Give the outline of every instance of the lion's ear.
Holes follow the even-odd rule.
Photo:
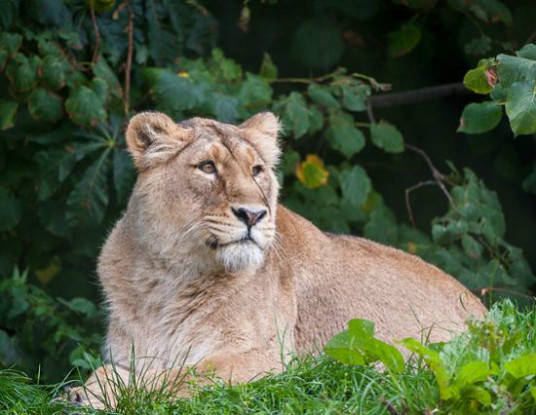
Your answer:
[[[246,131],[246,137],[259,152],[265,161],[272,167],[276,165],[281,152],[278,142],[278,134],[282,128],[278,118],[272,112],[263,112],[255,115],[240,125],[239,128],[240,128]]]
[[[134,116],[129,122],[126,133],[126,140],[128,149],[132,156],[135,164],[141,171],[154,166],[166,160],[171,156],[177,153],[192,137],[193,131],[179,126],[167,115],[157,112],[144,112]]]

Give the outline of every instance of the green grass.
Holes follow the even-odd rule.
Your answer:
[[[495,413],[536,414],[536,353],[536,322],[536,310],[519,311],[510,302],[503,302],[492,309],[485,322],[472,325],[469,330],[449,343],[430,346],[431,352],[422,358],[413,355],[402,373],[387,373],[370,366],[344,365],[326,356],[295,359],[284,373],[268,376],[245,385],[230,386],[216,380],[209,386],[203,387],[189,399],[174,399],[161,390],[150,394],[128,389],[118,400],[117,407],[108,413],[141,414],[345,414],[408,414],[439,413],[481,414]],[[61,394],[62,385],[40,386],[14,371],[0,371],[0,414],[44,414],[95,413],[94,411],[73,407],[56,398]],[[438,380],[444,379],[447,385],[459,385],[454,396],[448,397],[438,385]],[[436,352],[444,373],[436,367],[432,371],[425,362]],[[490,373],[479,378],[476,366],[485,364]],[[523,362],[515,368],[525,375],[517,378],[510,373],[515,373],[512,362]]]

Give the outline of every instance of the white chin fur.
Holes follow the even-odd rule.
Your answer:
[[[216,253],[216,257],[219,263],[221,263],[227,270],[234,271],[238,271],[252,267],[256,267],[262,264],[264,260],[264,256],[262,250],[256,245],[252,243],[245,244],[233,244],[217,249]]]

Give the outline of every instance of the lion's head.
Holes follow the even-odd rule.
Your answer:
[[[196,118],[177,124],[166,115],[154,112],[137,114],[130,122],[126,134],[127,146],[140,173],[129,204],[127,218],[138,242],[155,254],[171,260],[178,255],[189,255],[197,267],[221,267],[233,271],[259,266],[263,262],[265,253],[274,241],[278,185],[274,171],[280,151],[277,142],[279,126],[277,118],[272,113],[260,113],[238,126],[221,123],[213,120]]]

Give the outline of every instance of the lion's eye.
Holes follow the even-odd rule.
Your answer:
[[[205,173],[210,174],[215,174],[217,171],[215,164],[211,161],[204,161],[198,165],[198,168]]]
[[[254,177],[257,176],[264,170],[262,166],[261,165],[257,165],[252,168],[252,173]]]

